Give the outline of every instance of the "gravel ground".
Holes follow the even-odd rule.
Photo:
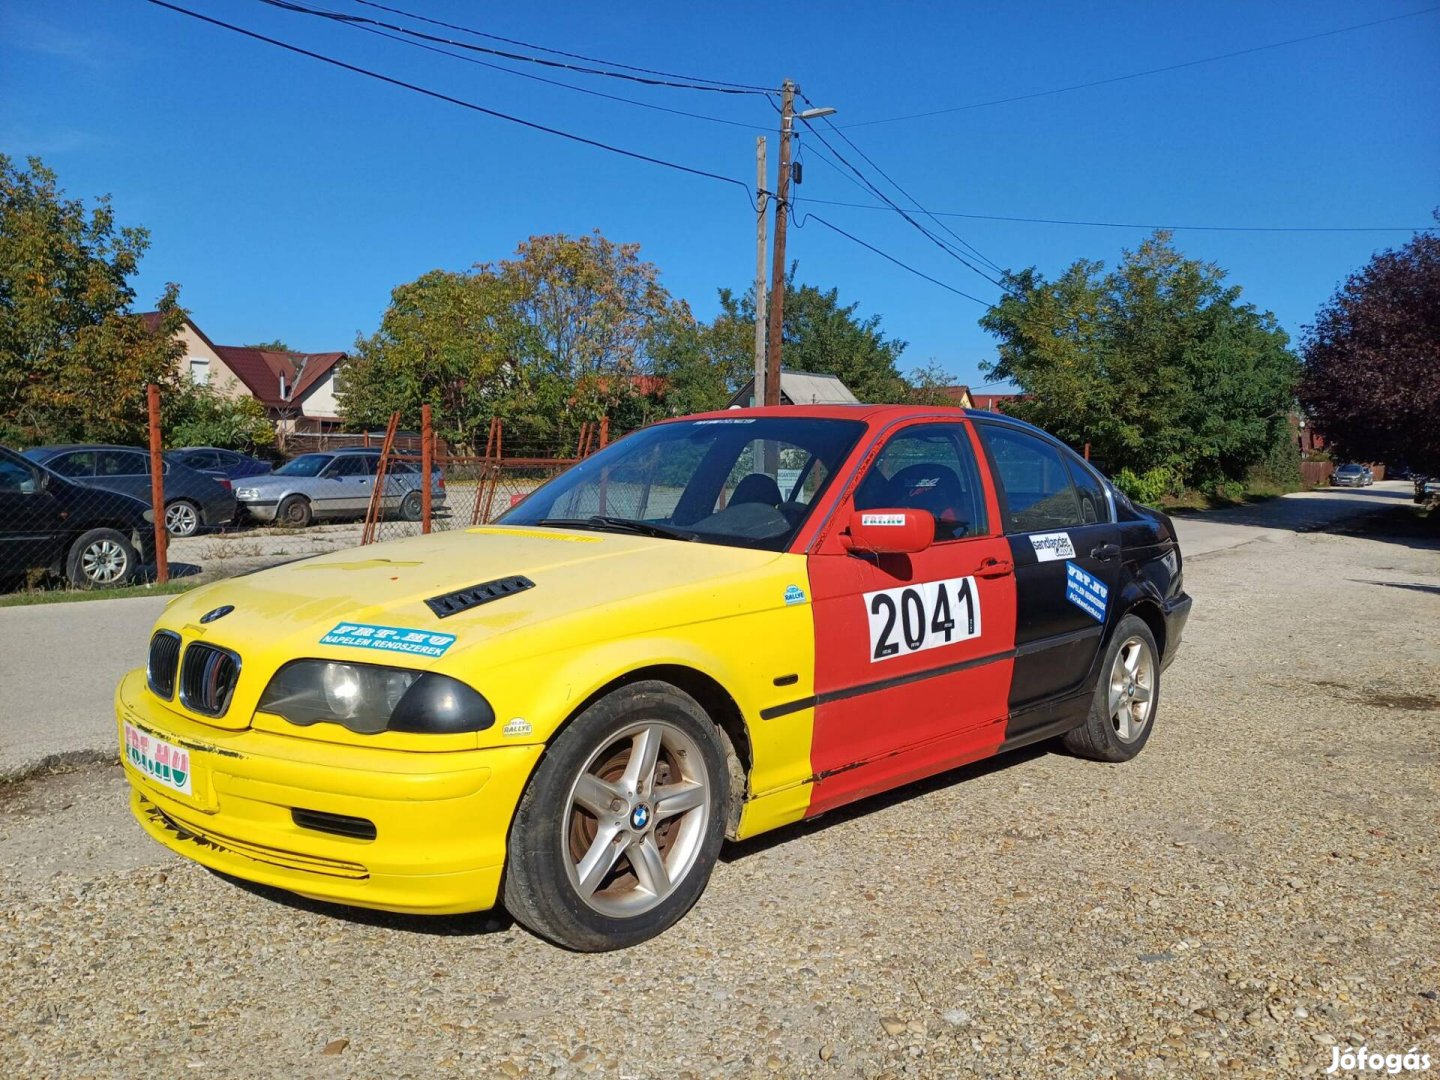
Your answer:
[[[1401,1055],[1412,1046],[1440,1061],[1440,906],[1437,902],[1437,792],[1440,767],[1440,548],[1431,540],[1312,533],[1250,544],[1186,563],[1196,607],[1179,660],[1167,675],[1157,733],[1136,762],[1110,767],[1038,750],[966,770],[731,850],[695,911],[662,939],[618,955],[566,954],[494,915],[430,921],[346,912],[242,887],[164,853],[127,820],[118,767],[95,766],[0,789],[0,1063],[13,1076],[622,1076],[1026,1077],[1291,1076],[1322,1073],[1336,1043]]]

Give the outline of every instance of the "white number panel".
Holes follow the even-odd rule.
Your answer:
[[[869,621],[870,661],[877,662],[978,637],[982,634],[981,609],[975,577],[959,577],[863,594]]]

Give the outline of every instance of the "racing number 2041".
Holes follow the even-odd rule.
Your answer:
[[[927,582],[865,594],[869,625],[872,663],[981,636],[982,629],[979,597],[974,576]]]

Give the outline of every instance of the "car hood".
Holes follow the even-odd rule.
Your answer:
[[[528,651],[544,650],[556,624],[569,623],[569,644],[607,634],[607,613],[657,592],[673,592],[675,602],[647,606],[657,624],[672,625],[695,620],[698,607],[722,603],[718,586],[725,578],[744,576],[782,557],[773,552],[620,534],[546,528],[485,526],[344,551],[283,565],[181,594],[165,611],[159,624],[247,654],[259,650],[278,662],[304,656],[402,662],[411,668],[448,667],[461,655],[504,638],[523,637]],[[321,643],[336,627],[357,625],[456,638],[436,656]],[[520,575],[534,585],[441,619],[425,600],[487,582]],[[234,609],[206,624],[200,618],[225,605]]]

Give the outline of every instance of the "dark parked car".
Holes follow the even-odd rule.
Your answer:
[[[210,447],[185,447],[166,452],[166,459],[177,462],[196,471],[221,474],[233,480],[270,473],[272,466],[268,462],[230,450]]]
[[[1373,473],[1366,467],[1357,463],[1349,463],[1342,465],[1335,469],[1331,476],[1331,485],[1336,486],[1349,486],[1360,487],[1373,485]]]
[[[118,586],[130,580],[145,559],[152,528],[149,504],[127,495],[80,486],[6,448],[0,448],[0,579],[13,579],[38,568],[64,574],[76,587]]]
[[[150,502],[150,461],[148,452],[140,449],[105,445],[68,445],[43,447],[26,451],[24,456],[85,487],[114,491]],[[180,463],[166,460],[164,481],[165,523],[170,535],[180,537],[192,536],[202,528],[227,524],[235,517],[236,499],[228,480],[198,472]]]

